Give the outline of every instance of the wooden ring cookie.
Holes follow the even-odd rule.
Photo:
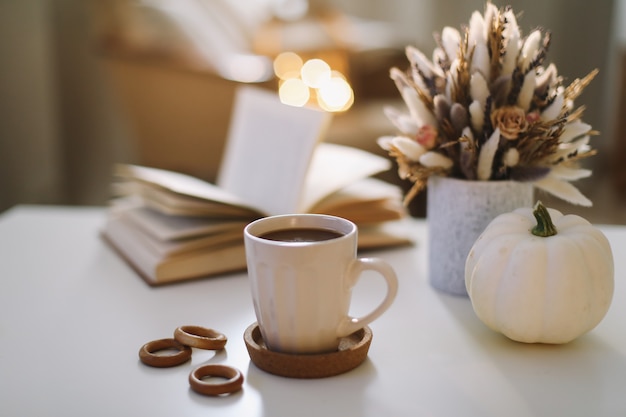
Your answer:
[[[187,346],[208,350],[219,350],[223,349],[227,342],[227,337],[223,334],[214,330],[199,326],[179,326],[174,332],[174,338],[180,343]]]
[[[155,340],[144,344],[139,351],[139,358],[146,365],[154,367],[170,367],[179,365],[187,361],[191,358],[191,348],[180,343],[173,338]],[[168,354],[158,355],[154,353],[165,350],[176,350],[177,352],[173,354]]]
[[[200,394],[212,396],[216,396],[226,394],[230,394],[240,390],[244,380],[242,373],[238,369],[225,365],[211,364],[207,364],[198,367],[189,374],[189,384],[194,391]],[[224,378],[226,381],[216,383],[215,381],[207,382],[202,379],[208,377],[215,377]]]

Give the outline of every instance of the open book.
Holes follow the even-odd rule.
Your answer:
[[[242,270],[246,268],[242,229],[251,221],[264,216],[289,213],[326,213],[350,219],[359,226],[359,249],[365,249],[410,244],[403,227],[398,222],[406,216],[401,189],[371,176],[391,168],[388,159],[355,148],[319,142],[318,138],[324,122],[319,112],[277,104],[263,92],[245,89],[235,106],[235,112],[218,181],[214,184],[180,173],[136,165],[120,164],[115,167],[114,197],[102,235],[135,269],[149,284],[154,285]],[[261,120],[242,116],[261,113],[266,116],[273,109],[280,109],[274,119],[265,117]],[[289,130],[281,129],[281,119],[298,120]],[[272,137],[273,144],[258,140],[259,131]],[[299,129],[302,137],[296,141]]]

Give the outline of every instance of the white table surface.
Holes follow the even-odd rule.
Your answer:
[[[616,277],[614,300],[606,318],[590,333],[565,346],[527,345],[513,342],[487,329],[475,316],[468,299],[441,294],[428,285],[426,271],[426,223],[417,220],[413,225],[417,247],[374,252],[394,265],[399,277],[401,291],[390,310],[370,326],[374,336],[367,360],[357,369],[339,376],[314,380],[289,379],[265,373],[250,362],[242,336],[247,326],[255,321],[245,273],[155,288],[148,287],[98,236],[104,217],[104,209],[33,206],[20,206],[0,215],[0,416],[272,416],[548,416],[626,416],[626,226],[601,226],[613,246]],[[191,362],[175,368],[158,369],[145,366],[138,360],[138,348],[150,340],[172,336],[173,329],[182,324],[196,324],[220,330],[230,338],[224,352],[194,350]],[[190,370],[203,363],[221,363],[238,367],[246,377],[242,392],[223,398],[204,397],[190,390],[187,379]],[[368,276],[355,291],[354,314],[379,300],[382,284]]]

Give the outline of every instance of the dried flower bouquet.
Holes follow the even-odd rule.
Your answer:
[[[454,28],[446,27],[436,38],[438,46],[433,53],[432,61],[414,47],[408,46],[405,51],[411,67],[405,72],[393,67],[390,73],[408,109],[408,113],[385,107],[385,113],[400,133],[396,136],[380,137],[378,142],[398,163],[400,177],[415,183],[405,198],[406,204],[425,187],[429,176],[440,175],[475,180],[511,180],[532,182],[535,186],[571,203],[590,207],[591,201],[569,182],[590,176],[591,170],[579,168],[578,161],[596,153],[588,144],[591,135],[597,134],[590,125],[582,122],[583,107],[574,108],[574,101],[597,74],[597,69],[566,87],[554,64],[544,65],[551,38],[549,32],[538,29],[523,38],[511,7],[499,9],[488,1],[483,14],[475,10],[462,34]]]

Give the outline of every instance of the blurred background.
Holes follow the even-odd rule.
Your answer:
[[[435,45],[433,34],[445,26],[462,27],[475,10],[484,11],[483,0],[0,0],[0,212],[20,203],[103,205],[108,201],[112,163],[133,162],[181,171],[214,181],[227,131],[234,89],[243,82],[254,83],[264,88],[279,88],[272,61],[282,52],[296,52],[302,59],[321,58],[348,84],[345,103],[336,106],[318,90],[312,97],[335,114],[326,139],[383,154],[376,144],[377,137],[395,132],[381,111],[386,104],[403,106],[388,74],[390,66],[407,67],[403,48],[411,43],[429,55]],[[514,6],[523,35],[540,26],[553,32],[548,61],[555,63],[567,83],[599,67],[600,73],[575,103],[586,105],[584,120],[602,133],[591,140],[598,154],[582,163],[595,174],[575,184],[595,203],[593,208],[572,207],[542,196],[551,206],[583,215],[593,222],[626,224],[626,6],[626,0],[510,0],[495,6]],[[411,213],[421,216],[423,203],[417,199]],[[390,181],[397,181],[395,171],[385,174]]]

